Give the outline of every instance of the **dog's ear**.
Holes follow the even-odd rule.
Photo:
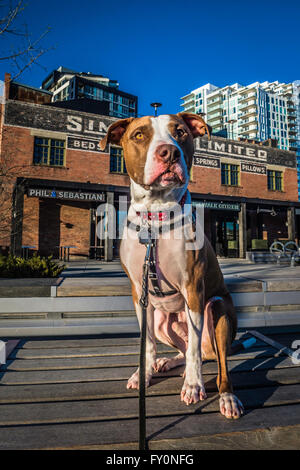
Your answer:
[[[177,115],[182,118],[191,131],[194,138],[196,137],[205,135],[206,132],[210,140],[212,130],[211,126],[208,125],[201,116],[193,113],[180,112]]]
[[[132,117],[120,120],[119,120],[111,124],[108,129],[106,136],[102,139],[101,138],[99,145],[101,150],[104,151],[108,143],[112,143],[116,145],[120,145],[120,143],[121,139],[127,128],[128,124],[135,118]]]

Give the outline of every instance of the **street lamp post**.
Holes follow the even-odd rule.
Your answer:
[[[151,102],[151,106],[155,109],[155,117],[157,117],[157,109],[162,106],[162,103],[156,102],[152,103]]]
[[[233,124],[237,122],[237,120],[235,119],[231,119],[226,122],[229,124],[230,134],[232,135],[229,135],[229,139],[231,137],[232,140],[233,138]]]

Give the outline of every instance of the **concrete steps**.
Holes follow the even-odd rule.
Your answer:
[[[123,278],[120,283],[116,280],[110,284],[98,285],[96,289],[94,285],[81,286],[80,295],[76,285],[61,288],[59,285],[51,287],[51,297],[0,297],[0,336],[55,334],[96,334],[105,332],[109,334],[119,328],[129,332],[137,332],[138,328],[128,280]],[[237,312],[239,327],[243,328],[284,325],[295,325],[300,324],[300,279],[272,279],[264,281],[237,278],[235,283],[231,277],[227,284],[232,296]]]
[[[252,263],[259,264],[278,264],[284,266],[289,266],[291,263],[291,256],[287,254],[281,257],[278,263],[278,256],[267,251],[263,252],[264,251],[260,252],[246,252],[246,259]],[[297,265],[297,260],[296,263]]]

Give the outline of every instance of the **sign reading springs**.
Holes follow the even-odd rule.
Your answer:
[[[203,157],[204,156],[194,156],[193,163],[193,164],[197,166],[201,166],[213,168],[220,168],[220,161],[219,159]]]

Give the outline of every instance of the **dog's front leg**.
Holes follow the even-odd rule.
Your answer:
[[[154,310],[153,306],[149,302],[147,309],[147,315],[146,344],[146,364],[145,377],[146,387],[148,387],[150,383],[152,376],[153,370],[156,360],[156,345],[154,333]],[[139,367],[129,379],[127,385],[128,389],[139,389]],[[142,314],[142,309],[139,303],[135,303],[135,308],[140,328],[141,330]]]
[[[196,403],[200,400],[204,400],[206,396],[202,374],[201,344],[204,316],[204,290],[203,286],[200,292],[188,292],[186,299],[186,313],[188,329],[188,345],[186,353],[186,361],[185,378],[181,393],[181,401],[184,401],[188,405]]]

